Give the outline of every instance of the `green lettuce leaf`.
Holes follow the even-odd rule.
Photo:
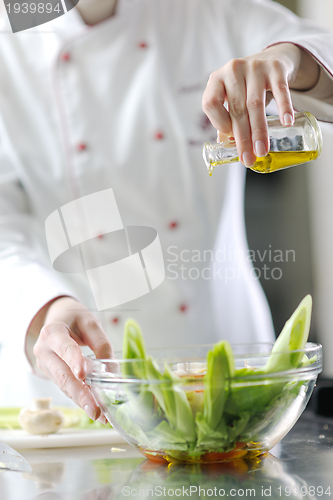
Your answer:
[[[196,423],[198,432],[197,449],[203,449],[207,450],[219,448],[222,448],[228,444],[229,440],[227,426],[222,419],[216,429],[212,429],[208,423],[206,419],[202,413],[197,413],[196,418]]]
[[[308,294],[301,302],[295,311],[285,325],[274,345],[269,358],[263,369],[264,373],[272,373],[278,371],[286,371],[298,367],[302,361],[303,353],[301,352],[288,353],[288,351],[303,350],[307,342],[310,328],[312,305],[312,297]]]
[[[185,392],[180,386],[181,380],[172,373],[169,366],[165,365],[164,373],[162,375],[151,358],[147,364],[147,378],[153,380],[157,380],[161,383],[150,384],[149,388],[155,397],[162,409],[170,425],[175,431],[179,433],[190,443],[196,442],[196,434],[195,423],[193,413]]]
[[[170,424],[166,420],[160,422],[158,426],[148,433],[147,434],[148,438],[149,436],[150,443],[153,448],[162,450],[169,449],[187,451],[188,449],[188,443],[185,437],[178,432],[171,428]]]
[[[204,378],[205,386],[204,392],[203,417],[206,421],[209,427],[214,430],[221,420],[226,400],[230,386],[230,379],[234,378],[235,370],[235,366],[233,353],[230,344],[226,341],[221,341],[214,346],[212,350],[208,352],[207,361],[207,372]]]
[[[133,319],[129,319],[126,321],[123,340],[123,359],[133,360],[137,359],[137,362],[122,363],[122,370],[124,375],[141,379],[145,379],[146,375],[145,364],[144,360],[147,358],[144,340],[140,327]]]
[[[118,406],[116,413],[116,421],[127,434],[131,438],[139,443],[143,447],[149,445],[149,439],[146,434],[142,429],[140,425],[139,425],[133,421],[132,416],[131,409],[129,409],[127,405],[129,403],[125,403]]]

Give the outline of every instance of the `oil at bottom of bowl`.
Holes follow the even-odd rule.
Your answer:
[[[181,463],[202,464],[219,463],[238,460],[236,459],[243,459],[247,460],[252,459],[260,455],[267,453],[268,450],[260,449],[249,449],[245,443],[237,443],[235,449],[229,452],[222,453],[218,452],[208,452],[197,457],[194,457],[185,452],[174,451],[170,450],[169,452],[165,451],[158,451],[150,450],[146,448],[142,448],[136,445],[135,446],[140,453],[150,460],[162,463]]]

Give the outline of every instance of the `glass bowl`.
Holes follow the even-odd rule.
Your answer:
[[[250,458],[266,452],[276,445],[290,430],[303,412],[314,388],[317,377],[322,368],[322,346],[308,342],[303,350],[285,352],[284,356],[298,356],[302,352],[302,365],[291,370],[264,374],[263,369],[269,357],[273,344],[232,344],[235,361],[236,372],[234,377],[207,381],[205,377],[207,365],[207,353],[213,346],[193,346],[147,351],[154,360],[155,378],[143,379],[136,377],[135,373],[147,373],[141,369],[152,360],[100,359],[86,357],[87,369],[86,382],[90,387],[97,401],[108,420],[127,442],[133,445],[145,456],[156,461],[200,463],[220,462],[240,458]],[[216,424],[212,425],[217,407],[219,415]],[[208,413],[212,411],[208,425]],[[169,373],[167,380],[162,374]]]

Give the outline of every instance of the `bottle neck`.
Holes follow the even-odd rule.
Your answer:
[[[210,176],[211,175],[215,167],[222,164],[234,162],[239,161],[239,158],[237,150],[235,140],[229,140],[222,143],[217,143],[213,145],[208,143],[204,144],[203,153],[203,158]]]

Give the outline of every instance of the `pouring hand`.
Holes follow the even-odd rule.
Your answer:
[[[232,60],[211,75],[203,96],[203,109],[213,125],[221,134],[234,136],[241,161],[248,167],[253,165],[257,156],[261,157],[266,155],[269,150],[269,142],[267,125],[265,113],[266,97],[274,96],[278,108],[281,124],[285,126],[293,125],[294,115],[290,92],[290,88],[304,90],[312,88],[319,79],[319,67],[313,57],[302,49],[290,43],[282,43],[268,48],[261,52],[247,57]]]

